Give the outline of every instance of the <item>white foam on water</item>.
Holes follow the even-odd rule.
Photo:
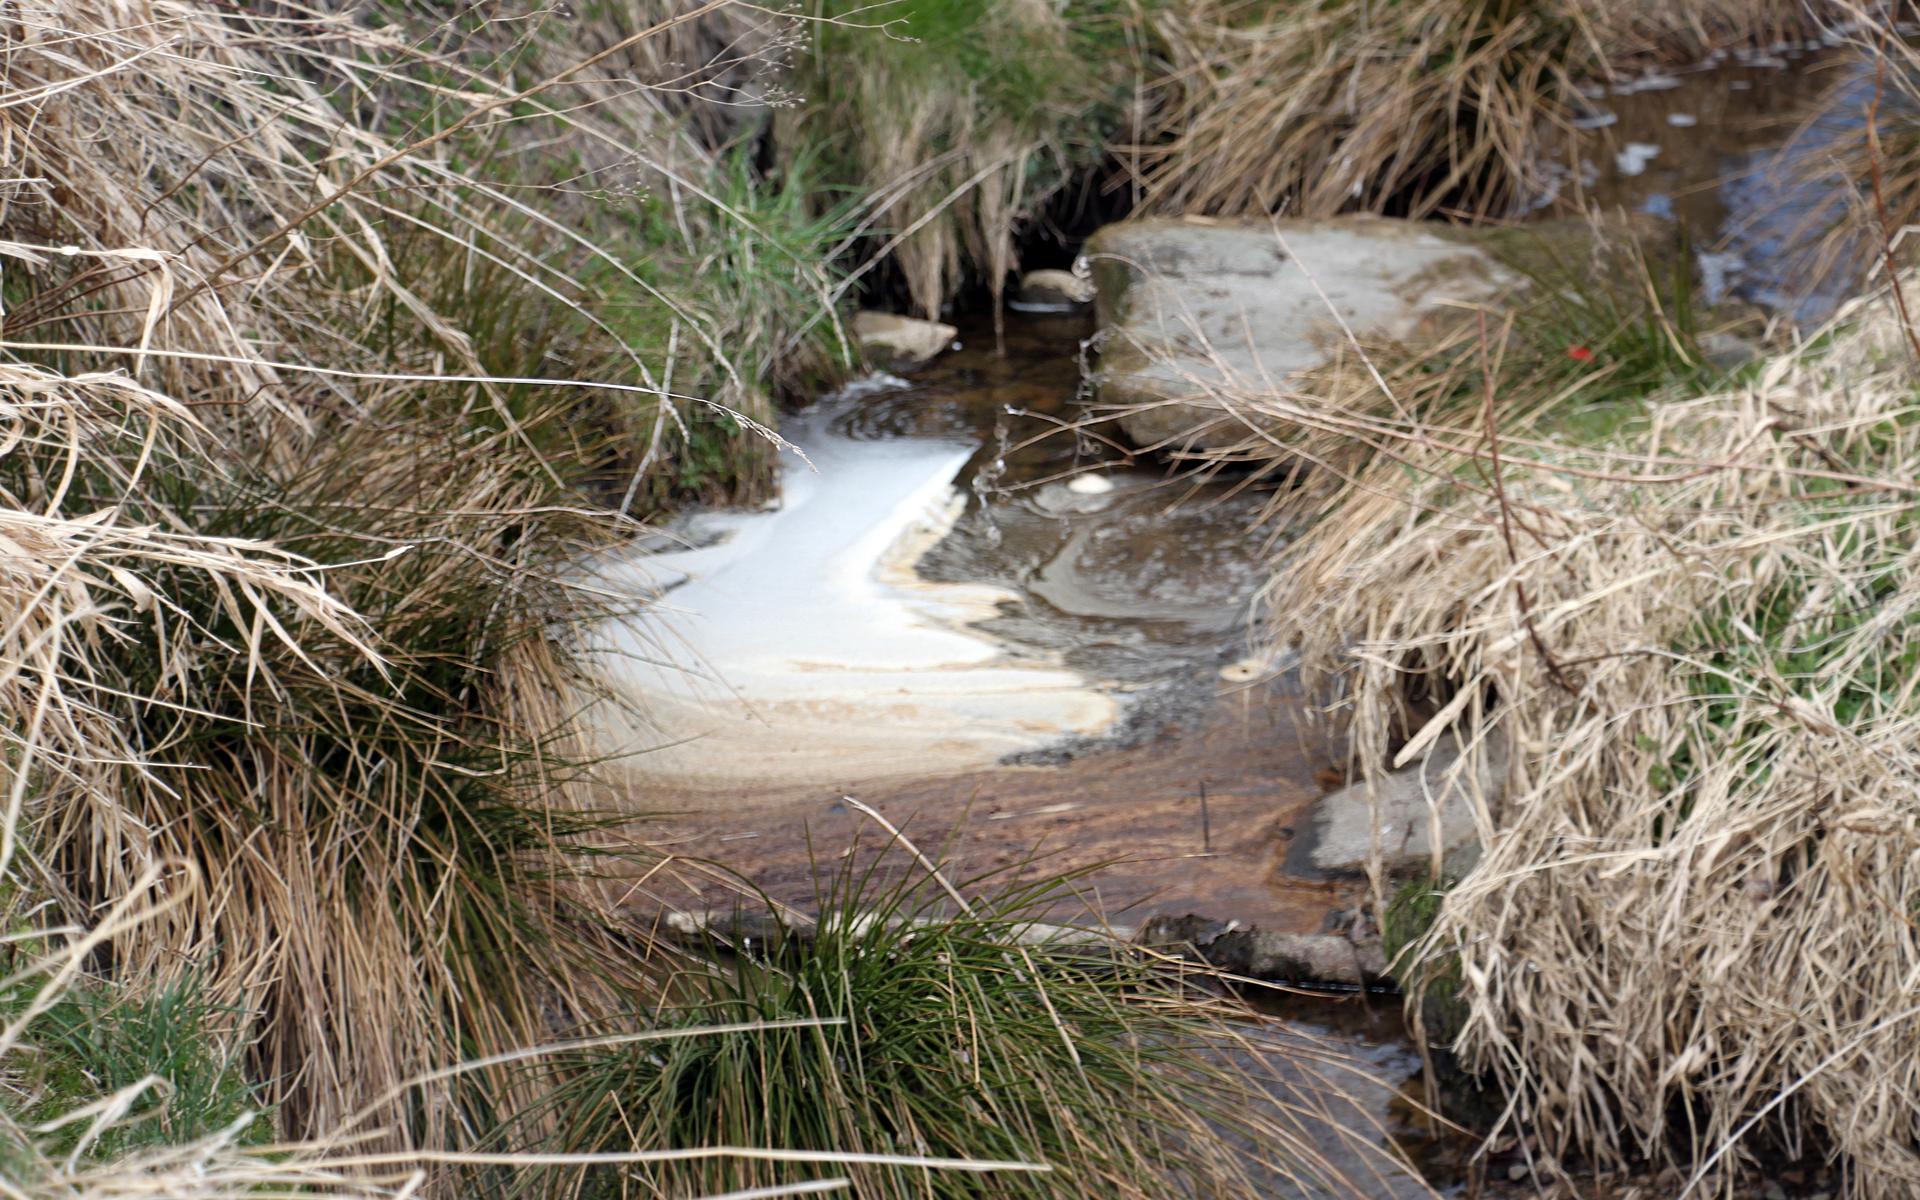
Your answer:
[[[1099,734],[1119,718],[1119,700],[1096,684],[1053,663],[1018,657],[969,623],[991,616],[1013,594],[987,586],[928,582],[913,567],[963,512],[965,500],[953,481],[973,452],[968,445],[922,439],[857,440],[829,430],[821,409],[783,429],[814,467],[789,459],[782,473],[783,502],[770,512],[712,514],[690,526],[697,548],[612,558],[594,571],[600,583],[628,597],[661,596],[645,615],[603,627],[594,649],[602,670],[635,711],[607,713],[602,724],[615,749],[648,750],[630,765],[650,778],[710,790],[745,784],[844,787],[858,780],[975,769],[1072,735]]]
[[[1611,89],[1612,93],[1617,96],[1631,95],[1643,92],[1672,90],[1681,86],[1681,81],[1678,77],[1668,74],[1650,74],[1615,84]]]

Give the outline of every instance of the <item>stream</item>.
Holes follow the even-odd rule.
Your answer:
[[[645,620],[607,631],[607,671],[634,706],[606,715],[609,741],[631,752],[628,810],[659,813],[659,843],[684,859],[722,861],[779,901],[810,908],[818,877],[855,839],[883,840],[845,796],[877,808],[961,876],[997,870],[1008,882],[1092,868],[1087,897],[1114,921],[1136,923],[1152,912],[1195,913],[1307,934],[1363,900],[1358,881],[1293,874],[1287,852],[1319,797],[1341,782],[1338,749],[1270,664],[1248,655],[1255,596],[1279,532],[1262,520],[1263,495],[1231,480],[1176,476],[1081,426],[1085,313],[1007,314],[1003,349],[986,317],[963,322],[958,347],[906,378],[878,374],[821,400],[783,422],[781,502],[762,511],[699,513],[600,570],[610,587],[655,602]],[[1814,170],[1832,140],[1857,128],[1873,83],[1855,56],[1827,45],[1792,45],[1590,90],[1582,126],[1536,209],[1620,208],[1684,228],[1705,299],[1744,301],[1809,326],[1859,288],[1853,274],[1809,271],[1812,236],[1833,195]],[[1377,1129],[1394,1125],[1394,1087],[1415,1087],[1419,1063],[1387,1001],[1289,1001],[1283,1013],[1299,1036],[1340,1049],[1384,1082],[1363,1106]],[[728,902],[707,875],[652,886],[654,908]],[[1379,1195],[1419,1194],[1424,1186],[1405,1176],[1381,1179]]]

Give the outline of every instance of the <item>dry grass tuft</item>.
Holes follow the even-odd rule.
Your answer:
[[[806,148],[831,160],[838,179],[861,196],[859,233],[842,248],[862,247],[856,279],[885,264],[897,272],[914,310],[935,315],[972,278],[986,284],[997,302],[1008,275],[1019,268],[1014,237],[1068,178],[1075,164],[1095,158],[1118,76],[1126,72],[1130,29],[1121,17],[1126,5],[1105,0],[1068,9],[1036,0],[810,0],[812,49],[794,80],[810,103],[781,114],[778,139],[788,154]]]
[[[0,33],[9,73],[0,89],[0,251],[6,270],[0,369],[0,507],[9,819],[2,858],[28,856],[77,924],[134,892],[155,889],[165,902],[112,938],[110,961],[123,978],[161,981],[194,970],[214,1004],[246,1015],[251,1062],[293,1140],[351,1127],[376,1146],[449,1145],[515,1097],[498,1071],[437,1078],[415,1095],[402,1085],[468,1055],[543,1041],[554,1024],[602,1012],[645,977],[592,890],[569,885],[596,834],[575,729],[580,678],[558,633],[601,605],[565,583],[575,561],[619,526],[580,493],[610,460],[623,398],[655,429],[716,406],[678,402],[648,340],[626,335],[608,315],[652,294],[670,347],[711,336],[611,250],[544,210],[579,164],[504,153],[525,139],[573,134],[593,146],[649,117],[562,114],[568,81],[719,6],[696,6],[534,75],[531,84],[471,64],[515,36],[486,24],[384,25],[298,7],[267,16],[172,0],[141,7],[61,0],[18,7]],[[588,371],[619,381],[592,393],[576,383]],[[629,85],[625,103],[651,111],[650,90]]]
[[[1696,1165],[1708,1179],[1761,1148],[1830,1148],[1847,1159],[1858,1196],[1908,1196],[1920,1182],[1920,1062],[1912,1055],[1920,952],[1911,906],[1920,876],[1920,568],[1913,541],[1920,510],[1920,405],[1907,331],[1879,301],[1823,349],[1780,358],[1705,397],[1656,396],[1596,436],[1561,437],[1549,410],[1493,386],[1366,423],[1316,416],[1310,401],[1242,399],[1369,446],[1279,562],[1266,598],[1274,639],[1298,648],[1306,679],[1347,713],[1358,763],[1371,774],[1412,759],[1449,728],[1479,754],[1497,734],[1513,748],[1503,796],[1475,801],[1483,857],[1443,900],[1410,968],[1451,979],[1461,1014],[1454,1048],[1513,1094],[1508,1120],[1539,1139],[1548,1171],[1578,1152],[1609,1162]]]
[[[1503,215],[1540,190],[1541,146],[1575,114],[1575,83],[1649,56],[1690,58],[1729,44],[1765,42],[1814,27],[1810,11],[1796,0],[1757,4],[1716,0],[1618,5],[1581,0],[1413,0],[1409,3],[1276,5],[1255,0],[1189,0],[1169,6],[1150,20],[1167,69],[1152,89],[1156,112],[1144,144],[1121,151],[1136,167],[1149,210],[1169,213],[1314,217],[1356,211],[1423,217],[1446,211],[1479,217]]]

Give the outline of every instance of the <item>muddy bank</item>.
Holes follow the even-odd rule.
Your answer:
[[[880,810],[930,855],[938,853],[956,879],[991,873],[1008,884],[1100,868],[1085,879],[1085,898],[1115,922],[1138,923],[1156,911],[1230,917],[1288,933],[1318,933],[1329,911],[1358,903],[1358,885],[1350,880],[1301,878],[1285,871],[1288,846],[1308,829],[1312,806],[1336,773],[1329,745],[1301,726],[1297,704],[1237,695],[1166,729],[1152,745],[1095,751],[1075,759],[1070,770],[1032,766],[999,767],[967,773],[744,798],[726,810],[666,815],[648,825],[660,848],[680,858],[724,863],[731,871],[723,878],[688,866],[673,887],[651,886],[635,907],[731,906],[739,897],[733,872],[779,901],[811,910],[817,898],[817,876],[844,867],[850,847],[863,861],[884,851],[887,834],[841,801],[846,793]],[[887,859],[890,871],[912,868],[896,853]],[[1087,905],[1063,905],[1057,917],[1072,918]],[[665,806],[673,797],[657,792],[640,800]]]

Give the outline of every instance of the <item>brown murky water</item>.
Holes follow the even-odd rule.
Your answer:
[[[1825,319],[1860,289],[1860,258],[1850,257],[1844,270],[1821,258],[1819,243],[1848,205],[1841,180],[1831,170],[1835,148],[1858,142],[1876,95],[1873,67],[1856,49],[1817,42],[1722,54],[1698,68],[1645,74],[1587,88],[1582,127],[1552,158],[1553,187],[1537,201],[1541,209],[1625,210],[1670,223],[1683,233],[1695,260],[1704,301],[1743,300],[1810,326]],[[1898,97],[1885,95],[1882,108],[1890,113]]]
[[[967,496],[965,509],[917,567],[930,580],[993,586],[1006,597],[976,625],[1015,654],[1047,656],[1118,694],[1125,715],[1106,736],[1065,739],[1015,760],[959,773],[870,779],[851,761],[843,779],[742,789],[723,806],[662,820],[660,842],[682,856],[724,862],[782,902],[805,906],[815,897],[816,876],[864,831],[875,844],[878,829],[841,801],[847,794],[879,809],[960,875],[1004,868],[1010,881],[1099,868],[1086,883],[1110,920],[1132,923],[1155,911],[1198,912],[1299,932],[1317,931],[1329,911],[1354,902],[1351,883],[1288,878],[1283,866],[1288,844],[1333,775],[1332,747],[1283,685],[1246,685],[1221,674],[1248,654],[1247,625],[1263,559],[1262,497],[1226,481],[1173,477],[1069,426],[1079,413],[1081,343],[1093,331],[1085,316],[1016,317],[1000,355],[985,323],[962,330],[961,347],[894,389],[837,402],[832,427],[862,439],[971,439],[978,447],[955,480]],[[1071,489],[1070,480],[1090,470],[1113,485],[1097,495]],[[724,900],[717,884],[697,886],[708,900]]]

